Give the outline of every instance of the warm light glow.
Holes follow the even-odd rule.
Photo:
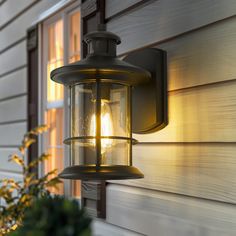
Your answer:
[[[57,169],[58,173],[62,171],[64,167],[64,162],[63,158],[64,154],[63,145],[63,129],[61,128],[63,124],[63,108],[52,108],[54,109],[49,109],[45,114],[45,121],[47,125],[49,128],[47,138],[47,151],[50,155],[49,159],[44,161],[44,170],[45,174],[52,170]],[[49,188],[50,192],[52,192],[58,194],[63,194],[63,184],[60,184],[58,189],[54,188]]]
[[[54,23],[48,27],[48,52],[47,73],[47,101],[50,102],[61,100],[63,100],[63,95],[64,97],[63,90],[63,86],[60,84],[55,83],[55,82],[50,79],[50,72],[55,69],[59,67],[63,66],[63,59],[64,55],[63,44],[63,22],[62,20],[58,20],[58,21]]]
[[[81,24],[80,20],[81,16],[79,11],[76,12],[70,16],[70,34],[69,51],[69,63],[71,63],[80,60],[80,46],[81,42],[80,25]]]
[[[111,115],[111,110],[107,102],[102,100],[101,105],[101,136],[112,136],[113,134],[113,125]],[[112,139],[104,138],[101,141],[101,153],[104,154],[107,150],[107,149],[112,147],[113,143],[113,141]],[[96,136],[96,116],[94,113],[91,118],[90,131],[90,132],[92,136]],[[90,142],[92,142],[93,146],[95,146],[95,139],[94,139]]]
[[[55,69],[63,65],[64,48],[63,47],[63,20],[61,19],[48,26],[47,51],[47,100],[47,106],[52,102],[58,102],[63,101],[64,93],[63,86],[54,82],[50,78],[50,72]],[[47,151],[50,155],[49,159],[44,162],[44,170],[45,174],[57,168],[58,173],[62,171],[64,167],[64,160],[63,137],[63,107],[58,108],[50,108],[45,111],[45,122],[49,127],[47,139],[46,143],[46,147]],[[53,193],[58,194],[64,194],[64,187],[61,183],[58,188],[58,189],[50,187],[48,190]]]

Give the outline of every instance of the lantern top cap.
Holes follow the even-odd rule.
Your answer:
[[[132,86],[135,85],[148,82],[150,80],[151,76],[150,72],[144,69],[130,64],[124,61],[120,60],[116,57],[116,49],[117,45],[121,42],[120,38],[116,35],[110,32],[105,31],[104,25],[100,25],[98,31],[91,32],[84,36],[84,40],[88,46],[88,53],[85,59],[76,62],[56,69],[51,72],[51,79],[56,82],[69,86],[82,83],[92,83],[98,81],[110,83],[115,83]]]
[[[120,37],[113,33],[105,30],[105,25],[101,24],[99,25],[98,26],[98,30],[96,31],[91,32],[85,35],[83,39],[86,43],[87,44],[88,52],[87,57],[94,56],[99,56],[116,57],[116,51],[117,45],[121,43],[121,41]]]
[[[106,32],[106,28],[104,24],[99,24],[98,26],[98,30],[89,33],[84,36],[84,40],[88,45],[91,41],[95,41],[99,39],[109,41],[114,41],[116,44],[117,45],[121,43],[121,40],[119,36],[111,32],[107,31]]]

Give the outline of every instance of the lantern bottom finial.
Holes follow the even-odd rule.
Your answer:
[[[138,169],[132,166],[116,165],[111,166],[105,165],[98,167],[95,165],[76,165],[78,166],[73,166],[65,168],[62,173],[59,174],[59,177],[65,179],[71,179],[92,180],[113,180],[130,179],[134,179],[143,178],[144,176]]]

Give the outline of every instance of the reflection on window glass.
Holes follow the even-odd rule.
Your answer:
[[[63,128],[62,130],[63,124],[63,108],[55,108],[47,110],[45,119],[49,128],[47,139],[47,150],[50,155],[49,159],[45,161],[45,173],[47,173],[52,170],[57,169],[59,173],[60,172],[62,171],[64,167],[63,160],[64,153],[63,144]],[[50,189],[51,191],[56,193],[63,194],[63,186],[61,183],[58,190],[52,189]]]
[[[46,173],[54,169],[57,169],[59,173],[64,169],[64,154],[63,143],[64,135],[63,131],[65,126],[64,122],[65,110],[63,106],[64,102],[64,90],[63,85],[53,82],[50,78],[51,71],[64,65],[65,55],[68,55],[67,62],[71,63],[80,60],[81,42],[80,17],[80,11],[75,11],[65,16],[68,17],[68,25],[64,25],[62,18],[56,21],[47,26],[47,35],[45,44],[47,49],[46,53],[47,59],[45,67],[46,67],[47,83],[46,104],[45,117],[45,121],[49,128],[49,129],[46,141],[45,150],[51,154],[50,158],[45,163],[44,171]],[[72,181],[72,195],[76,197],[81,197],[81,190],[80,181]],[[50,189],[53,193],[64,194],[64,184],[60,184],[59,190],[54,189]],[[64,46],[65,42],[63,42],[64,35],[64,27],[68,28],[69,34],[65,36],[68,37],[68,45]]]
[[[63,65],[63,22],[64,21],[60,20],[53,24],[48,27],[48,52],[47,73],[47,102],[51,102],[59,100],[63,100],[63,86],[57,83],[53,82],[50,78],[50,73],[52,70],[57,68]]]
[[[49,104],[51,108],[46,110],[45,119],[46,123],[49,127],[48,136],[46,142],[46,149],[49,154],[51,154],[50,158],[45,162],[45,166],[44,171],[46,173],[55,169],[59,172],[63,171],[64,163],[63,135],[63,129],[64,125],[63,116],[64,111],[63,108],[63,86],[58,84],[54,82],[50,79],[50,72],[54,69],[63,65],[63,21],[59,20],[48,27],[48,49],[47,56],[48,54],[47,67],[47,108]],[[62,194],[64,188],[62,183],[58,189],[50,189],[53,193]],[[57,107],[54,106],[55,102],[57,102]],[[60,104],[58,107],[58,102]]]
[[[80,12],[76,12],[70,15],[70,37],[69,42],[70,40],[69,49],[69,62],[71,63],[80,60],[80,45],[81,41],[80,34]]]
[[[80,12],[78,11],[70,15],[70,20],[69,18],[70,26],[70,30],[69,49],[69,63],[72,63],[81,59],[80,55],[82,54],[80,53],[81,47],[81,39],[80,34],[81,36],[80,27]],[[72,192],[73,190],[73,196],[79,198],[81,195],[81,182],[78,180],[74,181],[73,181],[72,185],[73,187]]]

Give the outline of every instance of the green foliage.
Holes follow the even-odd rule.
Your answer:
[[[14,236],[50,236],[54,235],[59,236],[91,236],[91,230],[90,223],[91,225],[91,220],[85,213],[83,209],[79,209],[79,203],[75,200],[69,200],[62,197],[57,196],[53,197],[49,196],[48,197],[44,197],[35,201],[30,209],[26,210],[25,215],[23,218],[23,225],[18,228],[18,229],[9,235]]]
[[[25,155],[26,151],[30,146],[31,144],[36,142],[36,137],[47,130],[47,126],[42,125],[26,133],[19,148],[21,155],[14,154],[10,156],[9,161],[14,162],[22,168],[23,180],[18,182],[13,179],[4,179],[0,180],[0,235],[4,235],[16,229],[22,223],[22,219],[24,215],[26,209],[31,206],[32,202],[36,197],[40,197],[49,195],[47,188],[50,187],[56,187],[61,181],[57,177],[53,177],[56,173],[56,169],[50,172],[40,178],[37,178],[35,173],[31,171],[40,163],[47,159],[49,156],[48,154],[44,153],[39,157],[26,165],[25,162]]]

